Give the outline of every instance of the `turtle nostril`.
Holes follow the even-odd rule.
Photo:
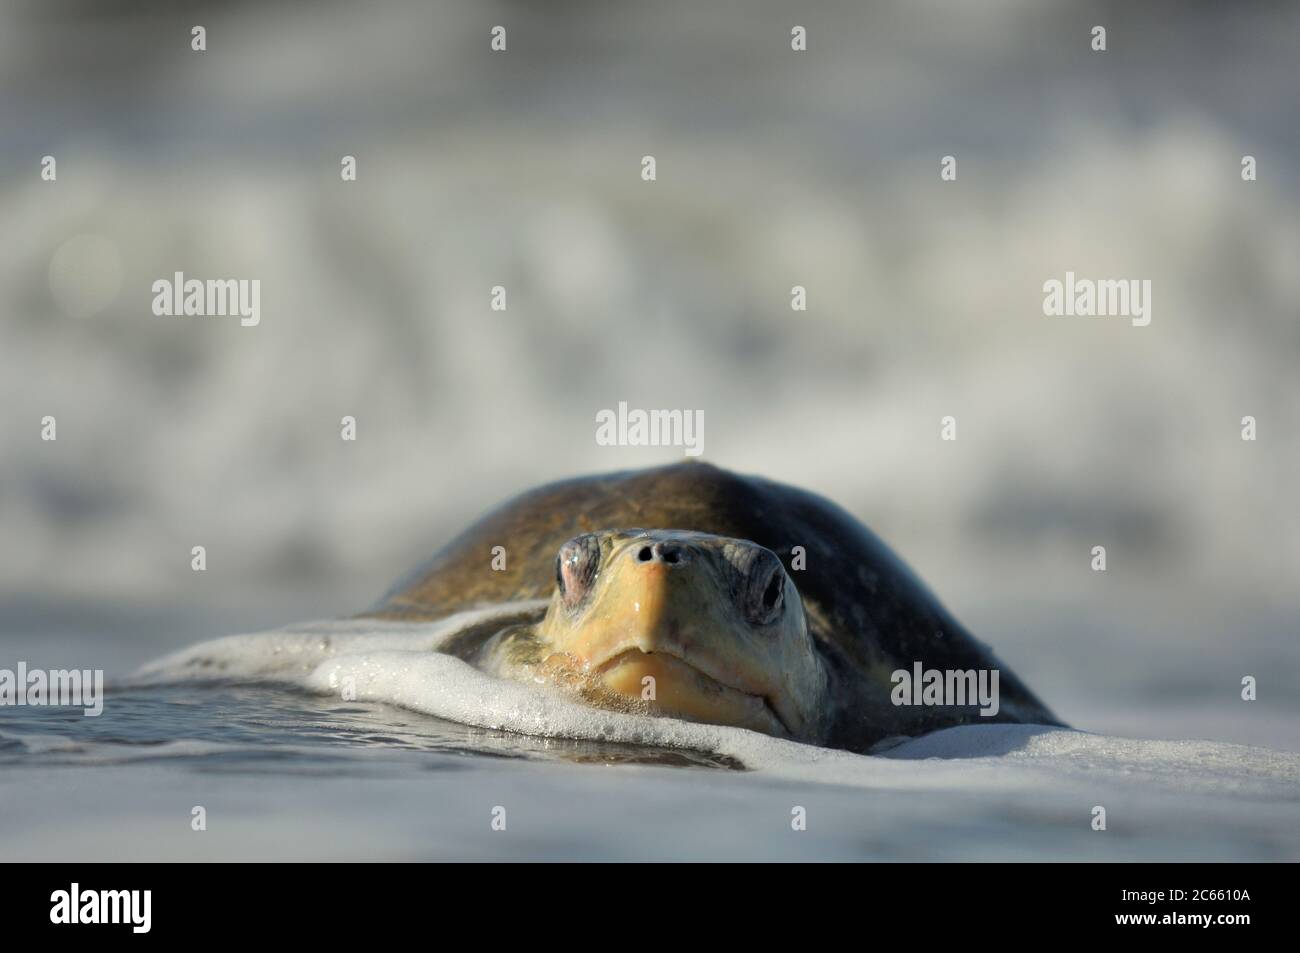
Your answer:
[[[674,565],[684,561],[685,555],[683,549],[679,544],[671,542],[662,542],[654,544],[653,552],[662,562]]]
[[[684,546],[676,542],[657,542],[640,547],[637,551],[636,557],[639,562],[660,562],[671,565],[676,565],[687,562],[689,554]]]

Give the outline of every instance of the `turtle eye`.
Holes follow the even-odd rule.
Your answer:
[[[752,575],[747,591],[748,598],[746,603],[747,617],[751,623],[761,625],[770,624],[778,619],[783,607],[785,573],[779,562],[773,557],[770,562],[763,560]]]
[[[749,622],[755,625],[769,625],[779,619],[784,609],[785,572],[779,560],[770,550],[754,545],[750,545],[729,554],[737,575],[735,589],[735,595],[740,608]]]
[[[570,540],[561,546],[556,559],[556,577],[557,589],[564,603],[571,607],[580,603],[589,592],[599,569],[600,557],[600,547],[598,538],[590,533]]]
[[[765,612],[771,612],[779,608],[783,595],[783,573],[776,571],[771,574],[770,580],[761,597],[761,606]]]

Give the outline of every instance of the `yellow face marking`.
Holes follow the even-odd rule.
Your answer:
[[[537,630],[550,653],[535,675],[577,691],[591,704],[735,726],[786,737],[795,734],[790,724],[803,725],[810,701],[798,695],[822,688],[821,668],[813,656],[797,595],[789,585],[792,610],[760,625],[746,618],[737,594],[736,570],[723,549],[739,542],[700,534],[674,534],[660,531],[629,536],[613,533],[601,538],[599,569],[590,580],[574,569],[575,584],[561,588]],[[655,550],[656,541],[677,549]]]

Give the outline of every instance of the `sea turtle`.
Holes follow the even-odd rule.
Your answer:
[[[837,505],[811,492],[693,461],[670,466],[569,479],[526,492],[489,513],[434,555],[362,616],[430,621],[472,608],[533,599],[531,608],[463,630],[439,649],[505,679],[555,684],[590,705],[738,726],[813,744],[864,751],[885,739],[982,721],[1061,724],[1025,685],[957,622],[908,568],[869,530]],[[903,683],[928,673],[998,673],[996,714],[969,696],[962,705],[937,694],[926,699]],[[975,685],[958,674],[951,686]]]

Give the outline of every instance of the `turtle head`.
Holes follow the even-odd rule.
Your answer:
[[[661,530],[606,530],[578,536],[561,546],[556,559],[556,587],[545,617],[536,631],[546,656],[545,667],[579,674],[588,701],[698,721],[738,726],[785,737],[817,741],[825,709],[826,675],[810,637],[800,596],[775,553],[752,542],[692,532]]]

